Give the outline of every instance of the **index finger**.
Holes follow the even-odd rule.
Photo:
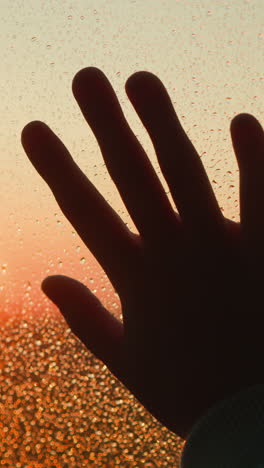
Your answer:
[[[120,284],[124,279],[124,273],[133,257],[135,246],[135,236],[127,227],[119,216],[106,201],[74,161],[67,149],[62,142],[47,125],[39,121],[33,121],[24,127],[21,138],[22,144],[27,155],[36,169],[49,186],[53,193],[62,211],[106,272],[116,289],[120,288]]]

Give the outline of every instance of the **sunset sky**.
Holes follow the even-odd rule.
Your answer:
[[[133,398],[71,333],[39,287],[46,275],[63,274],[76,278],[85,283],[112,313],[120,314],[120,301],[105,273],[61,212],[49,188],[29,162],[21,144],[21,131],[27,123],[34,120],[44,121],[61,139],[90,180],[133,231],[137,231],[107,171],[95,137],[84,119],[71,91],[73,77],[80,69],[90,66],[100,68],[107,76],[116,92],[128,122],[146,151],[167,192],[168,188],[161,173],[150,139],[125,92],[125,81],[136,71],[145,70],[156,74],[166,86],[182,125],[197,149],[208,175],[223,213],[229,218],[239,222],[239,172],[231,141],[230,124],[233,117],[242,112],[252,113],[263,125],[263,89],[264,7],[263,0],[111,0],[21,0],[1,0],[0,5],[0,116],[0,185],[1,207],[0,252],[0,414],[0,460],[8,466],[26,466],[30,468],[64,467],[69,466],[149,468],[175,468],[176,455],[181,452],[180,439],[159,424]],[[17,318],[15,312],[23,313],[23,319]]]
[[[209,0],[147,1],[116,0],[112,2],[82,0],[72,1],[18,2],[1,2],[0,28],[1,50],[1,118],[0,139],[1,161],[1,233],[0,237],[1,293],[7,292],[12,284],[13,295],[24,288],[24,282],[31,281],[37,289],[41,280],[46,274],[61,272],[83,279],[89,274],[90,257],[89,252],[60,211],[49,189],[28,161],[20,142],[21,129],[31,120],[43,120],[60,137],[90,179],[133,230],[134,226],[105,167],[95,137],[82,116],[71,90],[72,79],[79,70],[91,65],[102,69],[113,85],[128,120],[147,152],[155,168],[160,170],[149,138],[125,92],[124,85],[129,76],[138,70],[147,70],[157,75],[167,87],[180,120],[199,152],[225,216],[239,220],[238,187],[238,168],[232,148],[229,129],[231,120],[237,113],[250,112],[263,121],[263,75],[264,13],[262,1],[246,0],[213,2]],[[167,191],[163,177],[159,175]]]

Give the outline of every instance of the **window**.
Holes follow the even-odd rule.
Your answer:
[[[263,3],[257,0],[246,0],[213,2],[209,0],[154,0],[74,1],[66,0],[38,2],[13,0],[1,4],[0,26],[1,48],[1,120],[0,137],[1,162],[0,311],[1,330],[0,347],[0,428],[1,432],[0,457],[5,466],[64,467],[175,467],[181,453],[182,441],[156,422],[134,399],[69,331],[58,311],[40,290],[41,282],[46,275],[61,273],[78,279],[86,284],[113,314],[120,315],[119,299],[104,272],[59,209],[49,189],[28,161],[20,142],[22,128],[31,120],[43,120],[62,140],[76,161],[105,198],[122,217],[131,229],[135,228],[104,165],[95,137],[83,117],[71,91],[71,83],[75,74],[84,67],[95,66],[103,70],[113,85],[129,123],[141,142],[166,189],[149,137],[126,95],[124,85],[129,76],[139,70],[151,71],[161,79],[167,88],[181,122],[199,152],[221,207],[226,217],[239,221],[239,174],[229,132],[230,121],[237,113],[250,112],[260,120],[263,116],[263,64],[264,26]]]

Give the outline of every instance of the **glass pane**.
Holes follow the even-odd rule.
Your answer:
[[[147,153],[167,192],[168,188],[162,175],[149,137],[126,95],[124,85],[129,76],[139,70],[151,71],[161,79],[168,90],[182,124],[199,152],[224,215],[239,221],[239,173],[232,147],[229,129],[231,119],[238,113],[249,112],[262,121],[264,15],[262,2],[255,0],[220,1],[168,0],[163,1],[117,0],[110,2],[99,0],[24,2],[14,1],[1,3],[0,29],[1,47],[1,126],[0,130],[1,174],[0,315],[1,327],[0,350],[0,393],[1,433],[0,456],[3,466],[14,467],[164,467],[178,467],[183,441],[158,424],[109,372],[71,333],[57,310],[41,291],[40,284],[45,276],[58,273],[76,278],[86,284],[110,312],[119,317],[121,312],[119,298],[105,273],[60,211],[49,189],[25,156],[20,140],[21,130],[31,120],[45,121],[62,140],[87,176],[133,231],[137,231],[107,171],[93,133],[82,116],[71,90],[72,79],[79,70],[88,66],[95,66],[103,70],[114,87],[128,121]]]

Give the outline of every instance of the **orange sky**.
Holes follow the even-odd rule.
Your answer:
[[[77,2],[58,2],[54,5],[29,2],[25,8],[17,1],[3,5],[0,21],[0,35],[2,47],[0,84],[2,89],[0,107],[2,117],[0,133],[1,169],[0,295],[11,294],[11,298],[24,293],[25,286],[29,281],[34,291],[39,291],[40,282],[46,275],[61,272],[85,281],[96,274],[99,265],[89,257],[89,252],[64,218],[46,185],[27,159],[20,141],[22,128],[32,120],[43,120],[60,137],[82,169],[128,225],[134,226],[108,174],[94,135],[82,116],[71,90],[72,79],[80,69],[92,65],[103,70],[116,92],[125,115],[155,168],[159,168],[150,139],[125,92],[125,82],[134,71],[147,70],[157,75],[167,88],[178,116],[201,157],[225,216],[238,220],[239,206],[238,170],[229,132],[231,119],[240,112],[250,112],[263,121],[263,11],[262,2],[250,0],[215,2],[213,6],[211,0],[164,2],[149,11],[148,2],[88,2],[81,0]],[[87,262],[80,263],[83,256]]]

